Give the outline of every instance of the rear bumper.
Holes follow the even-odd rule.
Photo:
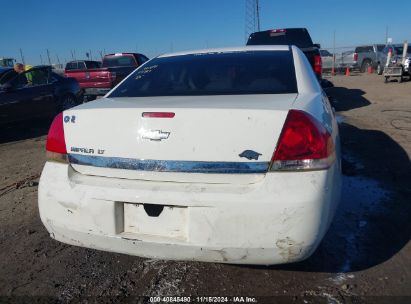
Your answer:
[[[261,182],[245,185],[198,184],[143,181],[87,176],[77,173],[69,165],[47,162],[43,170],[39,187],[39,208],[42,221],[53,238],[69,244],[103,250],[153,258],[246,264],[278,264],[300,261],[310,256],[319,244],[330,223],[339,199],[341,182],[339,164],[335,164],[330,170],[299,173],[269,173]],[[141,204],[165,204],[166,208],[159,217],[149,217],[145,212],[141,213]],[[133,213],[132,208],[140,208],[140,213]]]
[[[112,89],[110,88],[84,88],[84,95],[87,96],[91,96],[89,95],[96,96],[102,96],[109,92]]]

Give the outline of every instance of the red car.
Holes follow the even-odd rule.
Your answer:
[[[76,61],[67,63],[65,71],[65,76],[75,78],[79,83],[85,97],[89,100],[104,95],[140,65],[149,60],[146,56],[138,53],[117,53],[105,55],[100,68],[97,61]]]

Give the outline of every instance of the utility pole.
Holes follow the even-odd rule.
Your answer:
[[[245,0],[245,40],[247,41],[249,37],[250,34],[257,31],[260,31],[260,9],[259,0]]]
[[[386,26],[385,41],[386,45],[388,42],[388,26]]]
[[[91,60],[93,60],[92,55],[91,49],[90,51],[89,49],[90,59]]]
[[[50,54],[48,49],[46,49],[46,51],[48,59],[49,65],[51,65],[51,63]]]
[[[20,54],[23,65],[24,64],[25,66],[25,62],[22,50],[20,47],[19,51],[20,49]]]
[[[43,59],[41,53],[40,56],[41,65],[43,65]]]
[[[256,0],[256,15],[257,31],[260,31],[260,9],[259,0]]]
[[[332,76],[335,76],[335,69],[336,53],[336,32],[334,29],[333,38],[333,54],[332,71]]]

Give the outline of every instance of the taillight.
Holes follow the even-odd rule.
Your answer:
[[[269,32],[273,33],[286,33],[286,29],[274,29]]]
[[[315,55],[314,58],[314,71],[317,75],[321,76],[322,74],[322,60],[320,55]]]
[[[63,162],[67,162],[67,151],[65,141],[63,122],[63,114],[59,113],[54,119],[48,132],[46,148],[47,160]]]
[[[353,56],[353,61],[358,61],[358,53],[354,53]]]
[[[287,117],[277,145],[276,149],[272,158],[271,170],[316,170],[325,169],[331,166],[335,159],[335,147],[331,135],[314,117],[304,111],[296,110],[290,110]]]
[[[114,82],[116,79],[116,72],[110,72],[111,81]]]

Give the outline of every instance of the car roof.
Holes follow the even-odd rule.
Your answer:
[[[216,48],[204,49],[192,50],[177,52],[163,54],[157,57],[160,57],[158,58],[169,57],[187,55],[199,54],[216,53],[230,53],[235,52],[258,51],[289,51],[291,46],[285,45],[252,45],[250,46],[231,47],[223,48]]]
[[[94,60],[87,60],[89,59],[85,60],[79,59],[80,60],[76,60],[68,61],[67,63],[82,62],[100,62],[102,61]]]
[[[139,55],[146,56],[140,53],[136,53],[124,52],[120,52],[118,53],[113,53],[107,54],[103,57],[110,56],[114,56],[129,55]]]

